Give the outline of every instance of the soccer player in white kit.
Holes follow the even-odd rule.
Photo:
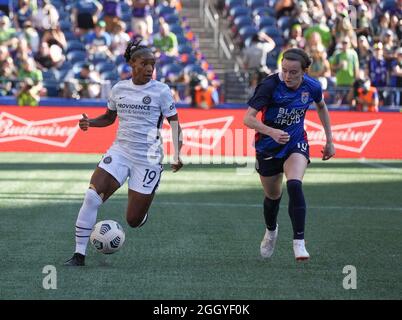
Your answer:
[[[128,204],[126,214],[127,223],[132,227],[141,227],[147,220],[148,212],[158,186],[163,168],[161,164],[163,156],[163,147],[159,131],[165,117],[169,122],[172,129],[172,135],[175,148],[174,162],[171,166],[173,172],[178,171],[183,165],[180,158],[181,140],[181,130],[176,109],[170,89],[167,85],[152,79],[155,65],[155,58],[150,48],[129,41],[124,57],[132,69],[132,79],[120,81],[112,88],[106,112],[97,118],[90,119],[84,114],[79,123],[80,128],[85,132],[90,127],[105,127],[114,123],[115,119],[119,117],[119,127],[115,141],[103,157],[93,174],[81,208],[76,221],[76,248],[73,257],[64,263],[69,266],[84,266],[86,250],[90,234],[96,222],[98,208],[128,179]]]

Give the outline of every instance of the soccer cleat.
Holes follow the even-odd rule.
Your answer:
[[[270,232],[267,228],[265,234],[260,246],[260,252],[262,257],[265,258],[270,258],[272,255],[274,251],[275,246],[278,234],[278,225],[277,225],[275,230]]]
[[[295,256],[295,259],[298,261],[308,260],[310,257],[310,256],[305,247],[305,241],[303,238],[302,240],[294,239],[293,242],[293,248]]]
[[[64,266],[85,266],[85,255],[83,255],[79,253],[74,253],[74,254],[71,259],[67,260],[64,264]]]

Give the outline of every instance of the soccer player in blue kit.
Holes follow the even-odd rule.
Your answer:
[[[333,143],[328,110],[322,96],[322,89],[319,82],[305,73],[312,62],[303,49],[293,48],[284,52],[282,63],[282,71],[266,77],[257,87],[253,96],[248,102],[249,107],[244,118],[244,124],[248,127],[256,130],[255,146],[256,150],[256,169],[260,176],[265,196],[263,207],[266,226],[266,231],[260,246],[260,253],[263,258],[268,258],[272,256],[278,235],[277,217],[282,194],[282,187],[283,173],[286,177],[286,182],[289,199],[288,211],[293,229],[293,249],[296,260],[307,260],[310,256],[305,247],[304,235],[305,227],[306,205],[302,187],[302,180],[309,161],[309,146],[304,126],[305,114],[311,103],[315,102],[318,114],[326,135],[326,143],[322,151],[322,160],[328,160],[336,153]],[[256,117],[259,111],[263,112],[260,122]]]

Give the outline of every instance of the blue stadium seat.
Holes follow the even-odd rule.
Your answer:
[[[180,45],[179,44],[178,49],[179,54],[183,54],[185,53],[189,54],[193,52],[193,48],[191,46],[185,45]]]
[[[176,57],[172,56],[167,56],[169,55],[162,54],[159,59],[159,64],[162,65],[172,64],[172,63],[176,62]]]
[[[269,26],[265,27],[260,30],[268,35],[273,38],[277,37],[281,37],[282,35],[281,31],[275,26]]]
[[[276,17],[276,13],[274,8],[266,7],[258,7],[260,8],[256,8],[252,11],[252,15],[255,16],[259,15],[262,16],[267,16]]]
[[[275,36],[277,37],[273,37],[273,41],[275,42],[276,46],[276,48],[280,48],[283,47],[283,46],[285,42],[282,36]]]
[[[288,16],[282,16],[277,22],[278,27],[281,31],[282,30],[290,29],[292,22],[292,18]]]
[[[115,60],[116,65],[120,65],[122,63],[126,63],[125,57],[122,55],[118,55]]]
[[[67,41],[74,40],[79,40],[79,38],[71,31],[64,31],[64,35]]]
[[[182,35],[176,35],[177,39],[179,45],[183,45],[187,44],[188,46],[188,39],[183,35],[185,34],[180,34]]]
[[[72,24],[70,20],[63,20],[59,21],[59,23],[60,27],[63,32],[66,31],[71,31],[72,29]]]
[[[115,69],[115,64],[110,62],[100,62],[95,65],[95,69],[101,74],[108,71],[114,71]]]
[[[266,1],[264,0],[247,0],[247,5],[252,9],[260,8],[261,7],[265,7],[266,5]]]
[[[74,64],[76,62],[84,61],[86,59],[87,55],[88,54],[84,51],[72,51],[68,53],[67,52],[66,58],[67,56],[67,60]]]
[[[229,14],[232,20],[233,20],[239,16],[251,16],[251,12],[249,8],[240,6],[237,6],[230,9]]]
[[[236,28],[236,30],[240,30],[242,27],[247,26],[251,26],[253,25],[253,21],[251,17],[249,16],[239,16],[234,19],[234,24]]]
[[[239,30],[239,34],[243,40],[243,41],[247,39],[249,37],[254,35],[258,33],[258,30],[253,26],[244,26]]]
[[[238,6],[244,6],[246,5],[246,1],[244,0],[225,0],[225,8],[230,11],[231,8]]]
[[[175,13],[175,8],[174,8],[160,4],[155,9],[155,13],[159,16],[164,16],[166,15]]]
[[[103,72],[100,75],[101,79],[106,80],[111,80],[111,81],[115,80],[115,81],[119,79],[119,75],[116,70],[111,70]]]
[[[171,63],[173,64],[168,64],[163,66],[161,69],[161,73],[163,77],[165,77],[170,73],[172,73],[176,75],[182,74],[181,73],[183,70],[181,66],[175,63]]]
[[[164,19],[169,25],[174,24],[178,24],[180,23],[180,19],[178,15],[176,14],[169,14],[164,16]]]
[[[199,74],[203,74],[205,73],[201,66],[197,64],[190,64],[184,67],[184,73],[187,74],[194,72]]]
[[[270,26],[275,26],[277,21],[274,17],[268,16],[259,16],[258,23],[258,27],[260,30],[265,27]]]
[[[69,40],[67,44],[67,52],[76,51],[84,51],[86,50],[84,45],[83,44],[83,43],[78,40]]]
[[[176,36],[179,35],[183,35],[184,37],[184,32],[182,26],[178,24],[174,24],[169,26],[170,27],[170,31],[176,35]]]

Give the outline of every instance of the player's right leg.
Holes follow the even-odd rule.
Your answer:
[[[123,184],[127,177],[128,173],[128,169],[122,165],[117,160],[117,155],[113,159],[115,160],[112,166],[111,156],[106,156],[95,170],[91,178],[89,188],[86,192],[83,203],[80,209],[76,222],[76,234],[75,238],[76,246],[75,252],[72,258],[65,262],[65,265],[70,266],[81,266],[85,265],[85,258],[86,250],[91,232],[96,222],[98,208]]]
[[[264,216],[266,227],[265,233],[260,245],[260,253],[263,258],[270,258],[273,254],[278,234],[277,216],[279,211],[279,207],[281,199],[282,190],[283,168],[283,161],[280,159],[266,159],[262,157],[257,157],[257,170],[260,175],[260,179],[263,187],[265,196],[264,201]]]

